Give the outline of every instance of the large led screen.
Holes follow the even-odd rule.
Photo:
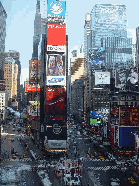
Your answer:
[[[110,72],[95,72],[95,85],[104,84],[110,84]]]
[[[93,47],[89,48],[89,62],[96,63],[103,63],[105,60],[105,49],[102,47]]]
[[[66,25],[52,24],[47,24],[47,51],[51,51],[64,52],[66,51]]]
[[[65,18],[65,1],[60,1],[48,0],[48,7],[47,16],[48,18],[51,17]]]
[[[124,106],[120,107],[120,125],[131,126],[139,126],[139,107],[122,107]]]
[[[64,86],[66,85],[65,68],[65,55],[52,54],[48,54],[47,56],[46,71],[46,77],[47,75],[46,80],[47,81],[46,84],[49,85],[60,85]]]
[[[65,118],[66,114],[66,92],[64,88],[46,88],[46,109],[47,121],[52,120],[61,120],[65,121],[66,117]]]
[[[29,110],[28,111],[30,112],[28,112],[30,116],[38,116],[36,115],[40,116],[40,102],[34,101],[29,101]]]
[[[30,84],[36,84],[38,80],[38,84],[40,81],[40,77],[41,73],[40,75],[41,71],[41,61],[35,60],[30,60],[29,63],[29,80]]]

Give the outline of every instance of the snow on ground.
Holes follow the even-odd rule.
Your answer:
[[[45,186],[52,186],[52,184],[49,179],[48,174],[46,174],[46,172],[42,170],[38,172],[37,172],[42,181],[42,182],[44,185]]]
[[[35,160],[38,159],[36,157],[36,153],[34,153],[31,149],[30,152]]]
[[[30,171],[31,169],[31,165],[23,165],[17,169],[17,173],[19,177],[20,175],[22,170],[26,170]]]
[[[15,170],[9,169],[1,169],[1,181],[3,184],[6,183],[4,184],[9,183],[16,181],[17,179]]]

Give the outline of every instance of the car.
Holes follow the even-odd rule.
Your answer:
[[[12,159],[16,159],[16,157],[13,153],[12,158]]]
[[[18,132],[21,131],[21,128],[18,128],[17,130]]]
[[[14,138],[13,139],[12,137],[11,142],[14,142]]]
[[[15,131],[15,128],[13,126],[13,131]]]
[[[22,155],[17,156],[20,158],[18,159],[22,159],[23,158]]]
[[[19,153],[17,152],[14,154],[17,156],[19,156]]]
[[[128,178],[128,181],[133,185],[137,184],[136,183],[136,181],[131,177],[132,178]]]
[[[23,154],[23,158],[28,158],[27,154]]]

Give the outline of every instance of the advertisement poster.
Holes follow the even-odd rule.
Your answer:
[[[118,126],[115,126],[114,137],[114,144],[118,145],[119,134],[118,130]]]
[[[110,72],[95,72],[95,85],[104,84],[110,84]]]
[[[89,61],[93,63],[103,63],[105,60],[105,49],[102,47],[93,47],[89,48]]]
[[[114,125],[111,124],[110,127],[110,143],[114,144]]]
[[[35,60],[30,60],[29,63],[29,80],[30,84],[36,84],[38,80],[38,84],[40,81],[40,77],[41,73],[40,75],[41,71],[41,61]]]
[[[66,7],[65,3],[67,2],[63,1],[60,1],[48,0],[48,7],[47,16],[48,18],[51,17],[65,18],[65,5]]]
[[[139,107],[120,107],[120,125],[133,126],[139,126]]]
[[[126,71],[120,71],[122,72],[116,71],[116,76],[115,87],[117,88],[121,88],[126,87]]]
[[[66,25],[52,24],[47,24],[47,51],[63,52],[66,52]]]
[[[135,133],[139,131],[139,127],[130,127],[132,126],[128,127],[121,127],[120,125],[119,130],[119,146],[122,147],[135,148]]]
[[[46,88],[46,107],[47,121],[50,120],[61,120],[65,121],[66,111],[66,103],[65,105],[66,99],[65,101],[66,97],[66,92],[64,88]]]
[[[34,85],[26,84],[26,92],[33,92],[40,91],[40,86],[39,83],[36,90],[36,85]]]
[[[38,114],[38,116],[40,116],[40,103],[36,101],[29,101],[29,114],[30,116],[37,116],[37,114]],[[37,111],[37,109],[39,110]],[[37,112],[38,112],[38,113]]]
[[[46,77],[47,75],[46,80],[47,80],[46,84],[49,85],[60,85],[64,86],[66,85],[65,68],[65,55],[52,54],[48,54],[47,56],[46,71]]]

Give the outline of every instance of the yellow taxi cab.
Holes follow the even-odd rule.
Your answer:
[[[27,154],[23,154],[23,158],[28,158]]]
[[[133,185],[137,184],[136,183],[136,181],[131,177],[132,178],[128,178],[128,181]]]
[[[19,156],[19,153],[17,152],[14,154],[17,156]]]
[[[105,158],[103,157],[98,157],[102,160],[105,160]]]
[[[22,155],[19,155],[19,159],[22,159]]]
[[[16,159],[16,157],[13,153],[12,158],[12,159]]]
[[[94,155],[91,154],[91,158],[94,158]]]

